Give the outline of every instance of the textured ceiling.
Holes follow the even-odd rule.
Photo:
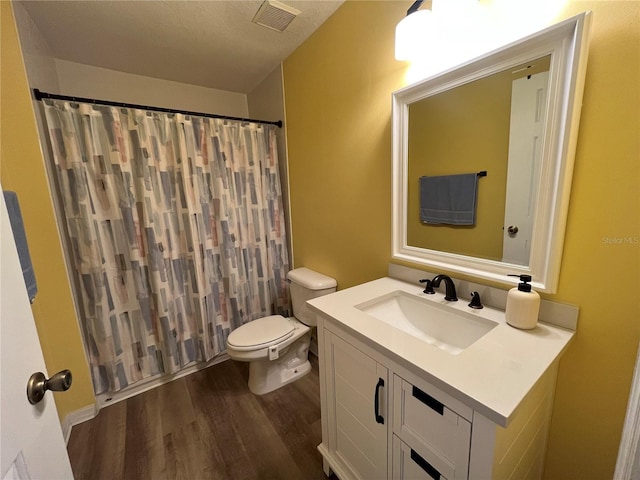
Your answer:
[[[188,0],[178,1],[141,0],[111,1],[92,0],[74,1],[29,1],[22,2],[56,58],[125,72],[240,93],[248,93],[325,21],[344,2],[329,0],[282,1],[287,5],[302,11],[284,32],[278,32],[250,22],[263,0],[207,1]]]

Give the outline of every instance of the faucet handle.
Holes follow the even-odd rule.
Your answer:
[[[475,291],[470,294],[472,295],[471,302],[467,305],[471,308],[476,309],[482,309],[483,307],[482,303],[481,302],[479,292]]]
[[[435,294],[435,292],[432,286],[432,283],[430,279],[422,279],[418,281],[421,283],[425,283],[425,288],[423,292],[423,293],[428,294]]]

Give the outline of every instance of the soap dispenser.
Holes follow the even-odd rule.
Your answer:
[[[521,279],[519,285],[508,291],[505,314],[507,323],[515,328],[524,329],[533,329],[537,325],[540,302],[540,297],[538,293],[532,290],[531,286],[528,282],[533,278],[529,275],[509,275],[512,276],[517,276]]]

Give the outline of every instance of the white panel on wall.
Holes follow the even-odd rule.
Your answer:
[[[243,94],[138,75],[86,65],[59,59],[55,59],[60,87],[60,94],[65,95],[161,107],[166,108],[240,117],[248,117],[247,97]]]
[[[33,87],[39,88],[44,91],[55,93],[59,93],[59,85],[55,62],[49,47],[35,24],[21,3],[17,2],[13,2],[12,4],[22,52],[29,84]]]

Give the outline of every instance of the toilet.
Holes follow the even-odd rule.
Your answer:
[[[312,329],[316,324],[315,314],[306,304],[307,300],[335,292],[337,284],[336,280],[307,268],[302,267],[290,271],[287,276],[289,283],[294,317],[285,318],[279,314],[260,318],[243,325],[230,333],[227,339],[227,353],[232,360],[250,362],[248,387],[255,394],[266,394],[298,379],[307,374],[311,368],[308,355]]]

